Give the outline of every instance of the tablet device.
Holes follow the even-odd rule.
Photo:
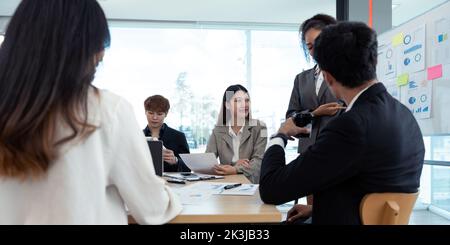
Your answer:
[[[152,158],[155,171],[155,172],[158,176],[162,176],[163,170],[163,156],[162,152],[163,150],[163,145],[162,141],[153,141],[151,137],[147,137],[147,141]]]

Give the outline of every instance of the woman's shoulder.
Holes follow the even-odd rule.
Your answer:
[[[109,124],[118,117],[127,117],[134,116],[134,111],[130,103],[126,100],[120,96],[113,93],[107,90],[93,88],[89,93],[89,106],[88,115],[96,116],[96,121],[99,120],[102,122],[106,122]]]
[[[107,105],[111,110],[115,111],[120,110],[124,110],[124,109],[128,111],[131,109],[130,113],[131,112],[135,113],[130,102],[124,98],[110,91],[106,90],[101,90],[101,95],[103,98],[103,103]]]
[[[125,99],[118,95],[114,93],[107,90],[101,89],[97,89],[100,100],[101,105],[107,106],[107,108],[114,109],[121,104],[128,104],[128,103]]]
[[[218,135],[227,134],[229,131],[229,126],[225,125],[215,125],[212,131],[212,134],[217,136]]]
[[[250,119],[249,124],[250,127],[253,127],[257,129],[266,128],[266,124],[262,121],[257,119]]]
[[[310,74],[315,72],[316,67],[314,65],[314,67],[303,71],[298,74],[297,74],[296,78],[304,77],[310,75]]]

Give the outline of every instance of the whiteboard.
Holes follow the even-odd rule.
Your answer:
[[[412,111],[418,122],[424,136],[450,134],[450,0],[413,19],[378,36],[378,55],[377,76],[379,81],[384,83],[388,91]]]

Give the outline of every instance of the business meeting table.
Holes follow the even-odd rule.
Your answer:
[[[246,196],[220,195],[213,195],[203,202],[192,204],[184,204],[182,212],[168,223],[175,224],[212,223],[277,223],[281,222],[282,216],[280,212],[275,205],[264,204],[260,199],[259,190],[254,195]],[[205,180],[209,182],[224,182],[235,183],[250,184],[249,180],[242,174],[240,175],[231,175],[227,176],[223,179]],[[185,185],[167,183],[174,189],[197,183],[198,181],[189,182],[187,181]],[[131,224],[135,223],[133,218],[129,216],[129,223]]]

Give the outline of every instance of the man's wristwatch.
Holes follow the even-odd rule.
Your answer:
[[[285,146],[287,145],[289,138],[287,135],[280,133],[278,133],[274,135],[269,139],[277,138],[277,137],[282,139]]]

